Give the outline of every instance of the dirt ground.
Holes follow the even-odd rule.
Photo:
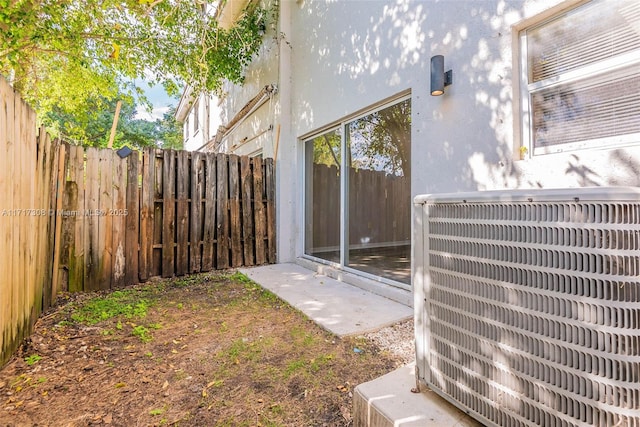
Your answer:
[[[171,425],[194,426],[347,426],[352,424],[352,391],[356,385],[387,373],[402,363],[396,356],[379,350],[372,341],[364,338],[340,339],[325,331],[273,295],[237,273],[227,272],[156,281],[115,293],[62,295],[55,307],[38,320],[34,333],[13,358],[0,372],[0,426],[152,426]]]

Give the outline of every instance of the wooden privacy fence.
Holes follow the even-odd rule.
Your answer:
[[[74,291],[104,289],[137,283],[154,276],[168,277],[232,267],[249,266],[275,262],[275,182],[273,159],[250,158],[233,155],[150,149],[122,159],[113,150],[70,146],[64,164],[65,177],[62,207],[56,214],[61,217],[62,228],[57,280],[58,286]]]
[[[48,213],[55,208],[57,175],[60,146],[44,132],[36,133],[36,114],[14,91],[6,81],[0,77],[0,320],[0,367],[6,362],[24,338],[30,334],[33,325],[40,314],[50,304],[50,285],[52,281],[52,255],[54,250],[55,218]]]
[[[159,275],[166,277],[233,267],[258,265],[275,262],[275,173],[273,160],[228,155],[152,149],[134,153],[122,160],[113,150],[71,146],[54,141],[42,130],[37,134],[35,113],[0,76],[0,367],[4,364],[31,330],[40,313],[51,305],[60,289],[74,291],[105,289],[138,283]]]

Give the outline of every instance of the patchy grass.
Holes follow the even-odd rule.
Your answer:
[[[91,299],[78,306],[72,308],[71,321],[88,325],[92,325],[102,321],[108,320],[116,317],[129,319],[134,318],[144,318],[149,308],[150,302],[141,296],[149,292],[141,292],[137,290],[118,290],[104,296],[98,296]]]
[[[293,308],[239,272],[196,275],[159,281],[129,289],[91,295],[66,295],[58,308],[41,319],[30,341],[23,347],[21,356],[13,359],[0,373],[0,394],[8,396],[0,405],[0,425],[67,424],[256,426],[345,426],[351,424],[352,392],[355,385],[387,373],[398,365],[397,361],[365,339],[341,339],[323,330]]]

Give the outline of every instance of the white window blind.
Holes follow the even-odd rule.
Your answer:
[[[526,30],[524,34],[526,46],[527,86],[529,94],[531,130],[534,154],[605,145],[640,142],[640,0],[608,0],[589,2],[538,26]]]

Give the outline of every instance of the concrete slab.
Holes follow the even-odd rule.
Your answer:
[[[339,336],[351,336],[373,331],[413,317],[413,309],[407,306],[378,295],[373,294],[362,289],[314,272],[292,262],[251,268],[244,268],[240,271],[302,312],[322,327]]]
[[[412,394],[411,389],[415,386],[414,363],[400,368],[386,375],[369,382],[358,385],[354,391],[354,427],[481,427],[481,424],[458,409],[432,391]]]

